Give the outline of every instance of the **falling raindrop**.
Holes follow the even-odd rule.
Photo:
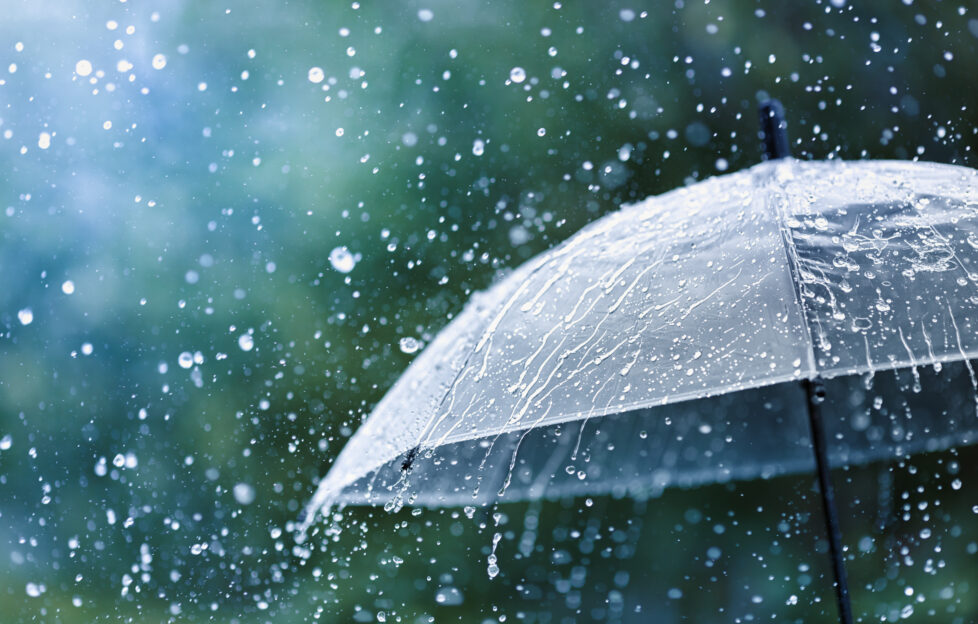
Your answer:
[[[521,67],[517,66],[510,69],[509,79],[514,83],[519,84],[525,81],[526,77],[526,71]]]
[[[237,483],[233,488],[233,494],[236,501],[242,505],[248,505],[254,502],[256,496],[254,487],[246,483]]]
[[[238,345],[241,350],[246,352],[251,351],[254,347],[254,340],[252,335],[247,333],[239,335],[238,341]]]
[[[406,354],[412,354],[417,352],[421,346],[421,342],[413,337],[404,337],[399,340],[399,347],[402,352]]]
[[[446,586],[438,589],[435,596],[435,600],[437,604],[447,606],[455,606],[463,604],[464,600],[464,597],[461,591],[457,588],[453,586]]]
[[[502,537],[502,534],[498,532],[494,534],[491,551],[487,559],[487,572],[490,579],[494,578],[498,575],[500,570],[497,562],[496,549]]]
[[[19,311],[17,315],[19,320],[22,325],[26,326],[31,324],[34,320],[34,316],[31,308],[24,308]]]
[[[329,255],[329,261],[334,269],[341,273],[350,273],[355,267],[356,263],[356,259],[346,246],[341,246],[333,249]]]

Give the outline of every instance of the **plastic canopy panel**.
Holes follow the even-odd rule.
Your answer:
[[[953,166],[905,162],[806,163],[789,160],[764,164],[652,198],[598,220],[561,245],[532,260],[474,299],[416,360],[348,443],[310,503],[309,516],[330,502],[447,504],[498,496],[515,498],[593,492],[653,493],[665,485],[762,476],[809,469],[805,423],[794,388],[749,392],[820,375],[831,378],[906,367],[917,381],[922,366],[968,360],[978,347],[974,326],[978,296],[978,179],[972,170]],[[912,450],[943,448],[975,439],[974,421],[938,422],[913,432]],[[864,462],[888,455],[893,449],[866,435],[829,450],[834,459]],[[974,373],[966,363],[967,388],[974,395]]]

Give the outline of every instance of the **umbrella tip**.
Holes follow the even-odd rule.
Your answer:
[[[787,123],[783,105],[777,99],[769,99],[761,102],[759,106],[759,114],[760,130],[759,135],[763,142],[765,160],[774,160],[789,157],[790,153],[787,131]]]
[[[404,460],[402,463],[401,468],[402,472],[406,472],[410,470],[416,457],[418,452],[420,449],[420,445],[414,447],[408,451]]]

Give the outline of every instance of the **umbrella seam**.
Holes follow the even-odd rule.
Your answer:
[[[787,216],[779,199],[786,199],[785,188],[771,184],[776,187],[773,193],[762,195],[766,201],[773,201],[772,211],[777,221],[777,225],[783,244],[787,264],[791,273],[792,290],[808,336],[807,353],[809,372],[809,377],[813,377],[818,374],[814,349],[815,342],[807,308],[801,293],[801,279],[800,262],[797,249],[791,237],[789,229],[786,225]]]

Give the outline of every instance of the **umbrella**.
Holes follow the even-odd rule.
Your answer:
[[[706,180],[621,209],[587,226],[564,243],[524,264],[484,293],[478,294],[416,359],[345,446],[309,503],[302,524],[307,529],[317,513],[334,504],[478,505],[492,501],[604,493],[619,496],[655,496],[666,487],[812,471],[818,475],[835,571],[841,621],[851,620],[828,468],[972,442],[978,434],[975,395],[978,382],[970,361],[978,349],[978,173],[959,166],[907,161],[803,162],[789,158],[780,105],[769,102],[761,114],[768,160],[747,170]],[[910,370],[905,403],[911,419],[862,409],[877,371]],[[920,377],[923,365],[939,373],[922,389]],[[841,429],[858,433],[840,440]]]

